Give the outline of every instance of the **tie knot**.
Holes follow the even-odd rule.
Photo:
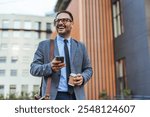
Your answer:
[[[64,39],[64,43],[67,44],[68,42],[68,40],[66,39]]]

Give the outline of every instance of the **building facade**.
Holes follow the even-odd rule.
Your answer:
[[[49,39],[51,35],[51,25],[53,21],[53,18],[49,17],[32,16],[26,15],[5,14],[0,14],[0,95],[4,95],[6,97],[11,94],[16,94],[17,96],[28,93],[28,94],[32,94],[32,92],[36,92],[39,91],[40,81],[41,83],[41,78],[37,78],[30,75],[30,65],[33,59],[34,52],[37,47],[39,42],[45,39]]]
[[[148,0],[94,0],[58,0],[55,9],[56,12],[60,10],[68,10],[72,12],[74,16],[75,20],[72,35],[78,40],[84,42],[88,50],[92,64],[94,73],[92,78],[86,86],[85,88],[87,96],[87,99],[102,99],[101,95],[104,95],[110,99],[125,99],[125,96],[132,96],[132,99],[150,99],[150,91],[149,93],[150,85],[150,49],[150,17],[149,13],[150,7],[150,1]]]
[[[117,75],[116,78],[117,88],[117,94],[120,95],[122,89],[130,89],[132,94],[132,98],[139,99],[150,99],[150,91],[149,93],[150,85],[150,79],[149,81],[150,75],[150,48],[149,44],[150,36],[150,17],[149,13],[150,7],[150,1],[148,0],[135,0],[137,1],[129,0],[112,0],[113,9],[114,29],[115,54],[115,59]]]
[[[116,95],[115,73],[114,54],[113,30],[112,25],[112,7],[111,0],[64,0],[60,1],[58,0],[57,5],[56,3],[55,11],[63,10],[67,9],[65,10],[71,11],[74,17],[74,24],[72,32],[72,36],[76,39],[82,42],[86,45],[91,61],[93,69],[93,76],[91,80],[89,81],[85,87],[87,100],[88,99],[104,99],[102,98],[114,99]]]

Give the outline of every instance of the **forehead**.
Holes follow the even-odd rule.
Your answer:
[[[67,18],[71,19],[69,15],[70,14],[65,13],[61,13],[55,18],[59,19],[63,18]]]

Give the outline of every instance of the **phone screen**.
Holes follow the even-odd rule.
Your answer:
[[[56,59],[57,61],[61,61],[63,64],[64,60],[64,57],[62,56],[57,56]]]

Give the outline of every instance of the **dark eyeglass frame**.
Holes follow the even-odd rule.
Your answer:
[[[66,24],[68,22],[72,22],[72,20],[68,18],[61,18],[59,19],[54,19],[54,24],[58,24],[60,21],[64,24]]]

